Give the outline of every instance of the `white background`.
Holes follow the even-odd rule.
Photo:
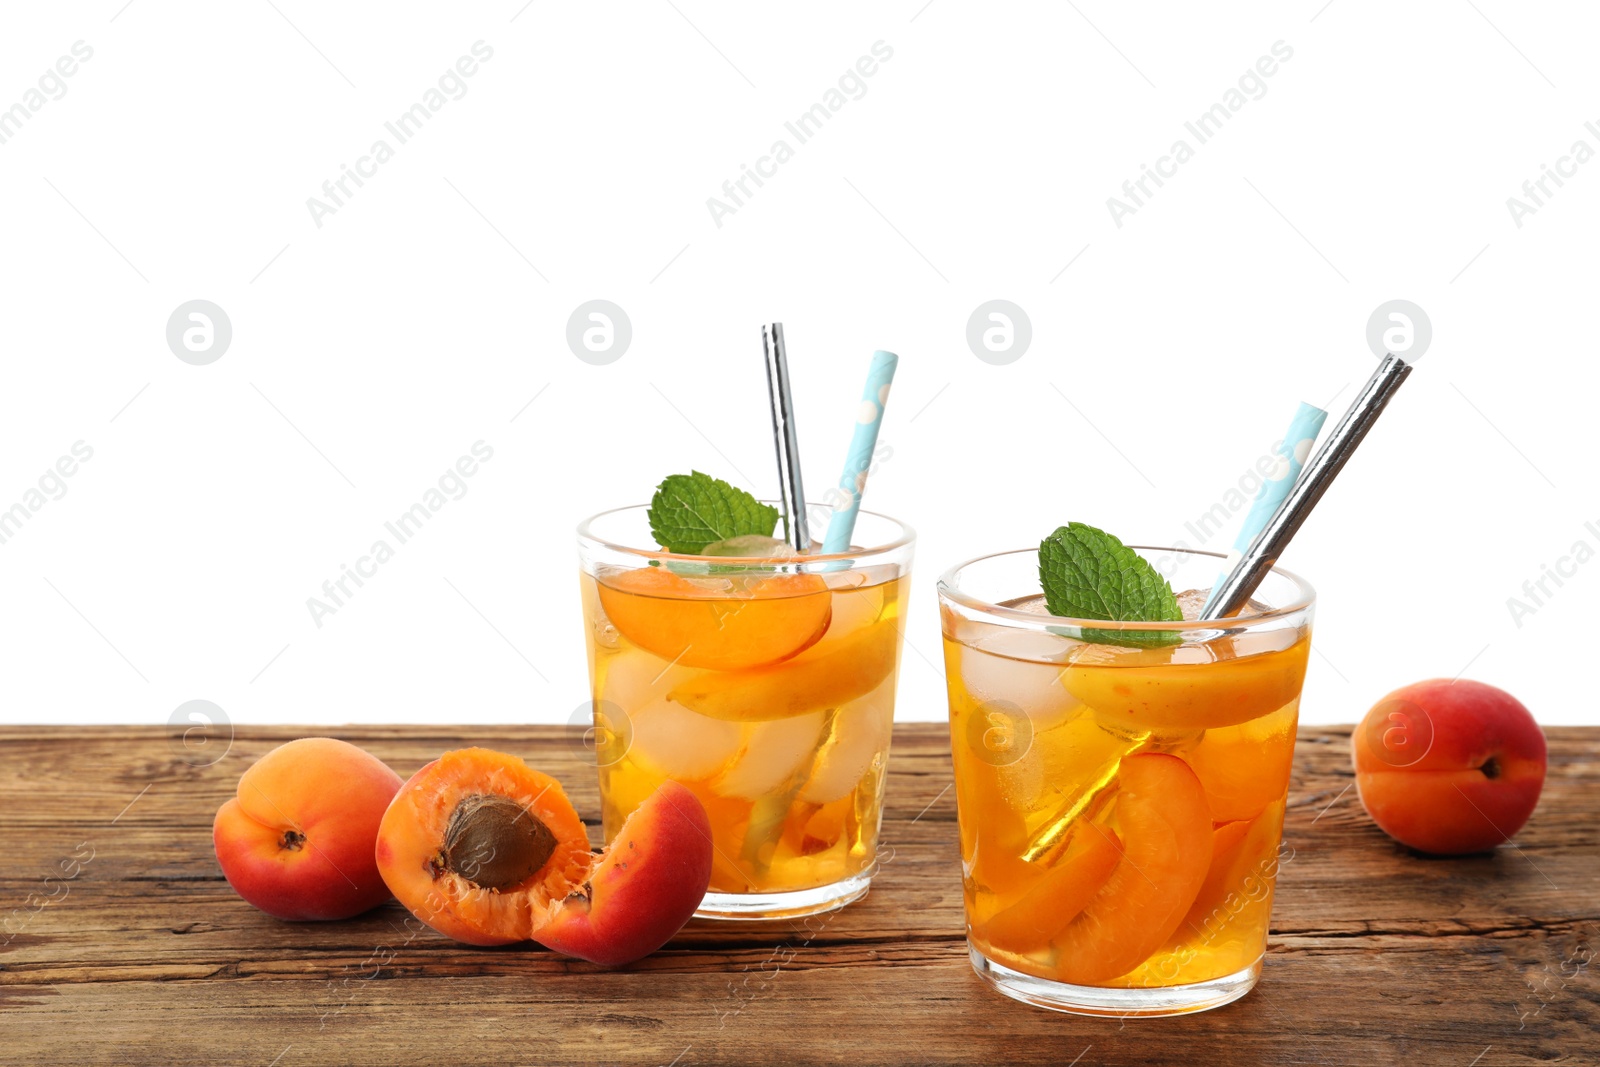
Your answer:
[[[764,10],[692,0],[607,4],[341,5],[106,0],[11,9],[0,42],[0,108],[16,103],[80,39],[94,54],[0,149],[5,388],[0,391],[0,509],[17,502],[79,440],[94,454],[0,549],[7,721],[163,723],[182,701],[207,698],[238,722],[564,722],[587,695],[572,529],[589,512],[646,499],[661,476],[697,467],[769,496],[776,489],[758,327],[773,318],[787,325],[806,473],[816,496],[838,475],[868,357],[879,346],[903,356],[867,506],[905,518],[921,532],[898,717],[944,717],[934,578],[957,560],[1032,543],[1068,519],[1104,526],[1130,542],[1175,542],[1282,432],[1301,398],[1341,411],[1375,364],[1363,334],[1374,307],[1400,297],[1427,310],[1435,336],[1415,375],[1284,558],[1321,593],[1304,721],[1352,721],[1394,686],[1458,672],[1509,688],[1547,724],[1597,719],[1586,675],[1600,562],[1585,563],[1518,625],[1506,602],[1581,539],[1600,549],[1593,463],[1595,231],[1600,161],[1581,168],[1518,228],[1505,203],[1600,120],[1595,14],[1581,6],[1477,2],[1185,5],[905,3]],[[319,629],[306,605],[480,439],[495,451],[466,487]],[[615,301],[632,318],[632,345],[610,366],[582,363],[565,344],[568,315],[594,297]],[[168,315],[195,298],[216,301],[232,319],[232,346],[206,367],[180,362],[165,343]],[[1014,364],[982,363],[965,342],[969,314],[996,297],[1026,309],[1034,339]],[[408,144],[384,131],[481,39],[494,53]],[[894,54],[806,145],[784,131],[881,40]],[[1294,53],[1210,142],[1184,131],[1280,40]],[[1196,154],[1119,229],[1106,202],[1182,136]],[[318,228],[305,203],[381,137],[396,155]],[[705,202],[782,137],[795,156],[718,227]]]

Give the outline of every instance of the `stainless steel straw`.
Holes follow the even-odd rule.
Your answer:
[[[807,552],[811,546],[788,372],[783,328],[780,322],[763,325],[763,343],[778,469],[785,541],[798,552]]]
[[[1388,404],[1413,367],[1392,353],[1385,356],[1324,444],[1307,464],[1299,480],[1212,596],[1210,606],[1200,617],[1206,620],[1221,619],[1245,604]]]

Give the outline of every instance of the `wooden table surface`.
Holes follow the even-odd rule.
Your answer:
[[[224,758],[207,767],[162,730],[138,728],[9,728],[1,731],[0,814],[0,1064],[365,1064],[724,1063],[1431,1064],[1600,1064],[1600,831],[1600,729],[1550,729],[1550,775],[1539,809],[1514,846],[1467,859],[1422,859],[1396,846],[1368,821],[1352,789],[1347,730],[1307,729],[1299,740],[1270,948],[1261,985],[1243,1000],[1214,1012],[1174,1019],[1113,1021],[1074,1017],[1027,1007],[990,992],[971,972],[964,941],[956,828],[946,729],[935,724],[896,727],[883,834],[887,855],[868,898],[827,918],[756,925],[692,921],[660,954],[613,973],[533,947],[475,950],[416,927],[397,903],[340,923],[284,924],[248,907],[223,881],[210,845],[211,818],[251,761],[304,730],[239,728]],[[358,727],[336,731],[408,775],[442,750],[471,743],[512,751],[561,778],[587,820],[598,814],[594,773],[566,728]]]

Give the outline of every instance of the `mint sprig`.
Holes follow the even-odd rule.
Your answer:
[[[1041,542],[1038,555],[1040,580],[1048,610],[1056,616],[1113,621],[1182,621],[1183,613],[1168,582],[1143,558],[1111,534],[1076,521],[1060,527]],[[1175,645],[1181,638],[1175,631],[1123,631],[1084,628],[1082,636],[1086,641],[1124,645]]]
[[[682,554],[700,554],[708,545],[730,538],[751,535],[771,535],[777,522],[778,510],[755,499],[751,494],[701,472],[695,471],[688,475],[672,475],[660,482],[647,512],[651,530],[660,546],[670,552]]]

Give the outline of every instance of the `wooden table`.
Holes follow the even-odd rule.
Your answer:
[[[231,893],[210,847],[211,816],[252,760],[304,730],[241,728],[223,759],[205,767],[163,730],[135,728],[11,728],[1,731],[0,1063],[215,1065],[565,1063],[1080,1063],[1497,1065],[1600,1062],[1600,790],[1600,729],[1550,729],[1550,775],[1539,810],[1512,848],[1454,861],[1417,858],[1392,843],[1368,821],[1352,789],[1347,730],[1306,729],[1299,742],[1285,836],[1294,854],[1282,867],[1264,980],[1245,1000],[1209,1013],[1177,1019],[1104,1021],[1035,1010],[992,993],[972,974],[966,953],[947,735],[942,725],[897,726],[883,838],[893,850],[866,899],[826,919],[755,926],[694,921],[660,954],[612,973],[529,946],[481,951],[409,929],[395,903],[346,923],[285,924],[256,911]],[[515,752],[561,778],[586,819],[598,813],[593,771],[565,728],[345,728],[337,733],[386,760],[404,777],[442,750],[471,742]],[[45,881],[64,859],[77,878]]]

